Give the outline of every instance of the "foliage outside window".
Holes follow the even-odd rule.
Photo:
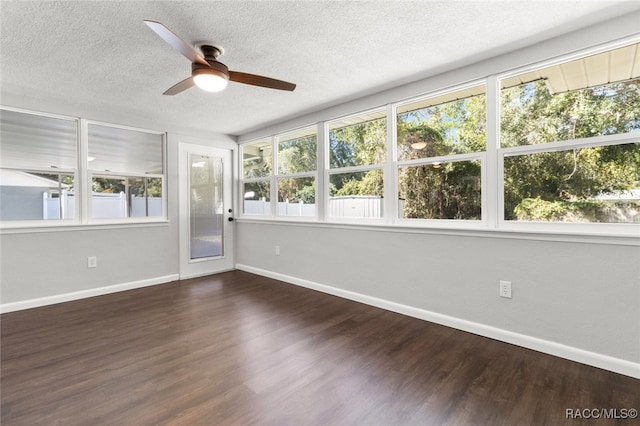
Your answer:
[[[143,217],[161,217],[163,213],[163,164],[164,138],[161,134],[97,124],[88,123],[88,169],[91,176],[91,216],[95,219]]]
[[[314,126],[285,134],[277,135],[277,142],[278,151],[277,160],[277,170],[276,183],[278,198],[278,207],[276,212],[278,216],[294,216],[311,217],[316,216],[316,186],[317,154],[317,127]]]
[[[398,207],[399,218],[408,219],[437,219],[482,220],[481,191],[481,162],[479,156],[470,155],[486,151],[486,99],[484,86],[476,86],[428,98],[414,101],[398,106],[397,111]],[[469,160],[460,161],[459,155],[466,155]]]
[[[619,63],[619,68],[600,65],[611,63],[611,55],[633,57],[639,45],[632,45],[515,76],[502,80],[500,122],[500,140],[504,155],[504,219],[510,221],[609,223],[640,223],[640,135],[633,139],[633,134],[640,131],[640,60]],[[571,70],[582,70],[578,74]]]
[[[271,196],[270,192],[273,161],[272,146],[272,139],[268,138],[249,144],[243,145],[241,150],[242,154],[242,176],[241,191],[243,203],[242,214],[251,215],[269,216],[271,213]]]
[[[387,127],[385,110],[378,110],[354,116],[333,121],[328,124],[329,152],[329,216],[334,217],[373,219],[383,218],[384,173],[383,167],[387,160]]]
[[[78,120],[66,118],[42,115],[6,109],[1,109],[0,114],[0,175],[0,221],[35,221],[70,220],[76,218],[76,192],[78,129]]]
[[[299,217],[316,217],[317,135],[317,126],[311,126],[242,145],[242,178],[241,185],[243,197],[243,211],[244,215]],[[276,203],[272,205],[271,201],[275,196]]]

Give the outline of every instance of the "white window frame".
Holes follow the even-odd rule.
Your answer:
[[[2,105],[0,109],[39,116],[77,122],[77,134],[76,169],[61,168],[49,169],[39,167],[17,168],[10,167],[5,169],[27,172],[35,172],[53,174],[74,174],[74,184],[75,210],[73,219],[39,220],[7,220],[0,222],[0,229],[3,233],[19,233],[44,232],[79,228],[86,229],[95,226],[103,227],[142,226],[153,224],[167,224],[168,203],[166,166],[167,162],[167,140],[165,132],[90,120],[82,118],[6,106]],[[112,172],[96,172],[88,169],[88,123],[160,135],[162,138],[162,174],[132,174]],[[91,183],[94,174],[102,176],[158,178],[162,179],[162,216],[150,217],[131,217],[123,218],[91,219]]]
[[[296,221],[317,221],[319,208],[318,198],[318,156],[319,148],[318,127],[314,123],[313,125],[302,126],[273,136],[272,159],[273,159],[272,172],[274,179],[273,188],[275,188],[275,207],[274,215],[276,218]],[[316,168],[312,171],[286,174],[288,173],[279,173],[279,145],[281,141],[286,141],[291,139],[281,139],[288,134],[315,128],[316,139]],[[313,216],[290,216],[278,214],[278,203],[280,202],[278,198],[278,181],[285,179],[305,178],[306,177],[312,177],[316,183],[315,204],[315,212]]]
[[[548,233],[571,235],[634,236],[640,236],[640,224],[632,223],[576,223],[552,222],[508,221],[504,219],[504,159],[509,156],[513,156],[593,147],[608,146],[636,142],[640,139],[640,132],[632,132],[550,142],[549,143],[506,147],[501,147],[500,122],[500,84],[502,80],[518,75],[583,58],[640,42],[640,36],[634,36],[557,57],[507,71],[489,79],[497,96],[492,97],[491,109],[495,111],[493,123],[496,127],[494,143],[496,144],[497,166],[495,171],[497,182],[496,224],[499,230],[519,232]],[[489,110],[489,97],[487,101]]]
[[[640,234],[640,224],[622,223],[565,223],[504,221],[504,157],[531,153],[629,143],[640,139],[640,132],[601,136],[591,138],[504,148],[500,146],[500,123],[501,81],[506,78],[640,42],[640,34],[520,67],[514,68],[461,83],[351,113],[318,121],[318,176],[316,181],[317,225],[371,226],[375,229],[406,229],[406,232],[449,233],[447,232],[521,239],[548,239],[556,241],[578,241],[623,244],[632,244]],[[402,161],[397,161],[397,108],[402,105],[480,85],[485,85],[486,107],[486,149],[480,152]],[[478,159],[481,163],[481,198],[482,220],[433,219],[411,219],[399,218],[398,205],[398,170],[402,166]],[[329,124],[334,121],[386,109],[387,140],[387,162],[373,165],[338,168],[330,168]],[[384,211],[382,219],[362,219],[329,216],[329,181],[332,174],[366,171],[380,168],[384,174]],[[277,169],[273,169],[271,180],[271,198],[277,200],[275,176]],[[270,217],[251,215],[244,218],[260,221],[275,219],[275,206]],[[277,155],[277,147],[274,143],[275,136],[271,136],[274,159]],[[255,138],[240,145],[250,144],[266,138]],[[245,182],[262,179],[240,180],[241,191]],[[287,216],[278,219],[291,221]],[[287,133],[294,130],[285,130],[280,133]]]
[[[257,138],[240,144],[239,161],[240,178],[239,180],[240,218],[246,219],[291,221],[314,222],[318,221],[320,215],[321,203],[319,203],[319,169],[318,165],[321,164],[320,152],[321,140],[318,124],[312,124],[298,127],[266,137]],[[315,170],[306,172],[292,173],[280,173],[279,168],[278,159],[280,138],[288,134],[306,130],[315,129],[316,139],[316,158],[317,158]],[[306,177],[312,177],[315,181],[316,187],[315,200],[315,214],[312,216],[287,216],[278,214],[278,182],[283,179],[305,178]],[[245,147],[269,140],[272,155],[271,162],[271,172],[268,176],[248,178],[244,178],[244,153]],[[245,213],[244,204],[244,185],[248,183],[255,183],[258,182],[269,182],[270,210],[269,214],[249,214]]]
[[[239,184],[240,218],[255,219],[265,220],[274,218],[277,208],[277,191],[276,187],[274,166],[276,165],[277,147],[275,144],[275,138],[272,134],[271,136],[258,138],[244,143],[239,146],[239,176],[240,174]],[[244,151],[246,146],[253,145],[262,142],[266,142],[268,139],[272,154],[271,163],[271,171],[268,176],[248,178],[244,178]],[[270,210],[269,214],[262,215],[245,213],[244,202],[244,185],[247,183],[255,183],[258,182],[269,182]]]
[[[387,192],[391,183],[390,178],[394,174],[390,174],[390,160],[392,153],[389,146],[389,133],[390,129],[389,110],[389,105],[385,105],[372,108],[346,115],[333,118],[322,123],[323,139],[324,144],[322,148],[324,161],[323,168],[323,178],[324,188],[323,192],[324,216],[326,222],[331,223],[364,224],[370,225],[371,224],[380,225],[389,224],[391,219],[389,208],[391,208]],[[385,161],[377,164],[331,168],[330,164],[331,158],[329,138],[330,128],[331,123],[340,120],[347,120],[351,118],[358,118],[366,114],[377,113],[381,111],[386,111],[384,116],[386,129],[386,157]],[[383,214],[381,218],[357,218],[351,217],[331,216],[330,211],[330,176],[337,174],[364,172],[371,170],[381,170],[383,174],[383,196],[382,200]]]
[[[84,181],[88,187],[84,193],[88,194],[83,197],[83,223],[96,224],[145,223],[166,222],[168,207],[166,168],[166,142],[167,138],[165,132],[109,123],[100,121],[81,119],[82,132],[84,143],[82,144],[83,154],[80,161],[81,169],[84,173],[86,177]],[[161,136],[162,144],[162,160],[163,174],[124,173],[117,171],[101,171],[89,169],[88,152],[89,147],[88,130],[90,124],[125,130],[127,130]],[[91,199],[93,177],[133,178],[160,178],[162,181],[162,215],[151,217],[96,218],[93,218],[92,204]]]
[[[392,198],[394,202],[394,216],[392,222],[400,226],[409,227],[434,227],[457,228],[469,228],[474,229],[488,227],[488,221],[491,214],[488,207],[487,161],[489,146],[489,87],[487,79],[480,79],[457,85],[452,86],[398,102],[393,104],[390,115],[393,119],[393,138],[388,138],[393,150],[393,168],[394,180],[393,192],[388,198]],[[398,160],[397,147],[397,112],[399,108],[405,105],[480,86],[485,86],[486,109],[485,114],[486,140],[485,151],[415,159],[411,160]],[[436,163],[446,163],[479,160],[481,167],[481,219],[477,220],[451,219],[433,219],[401,218],[399,213],[397,199],[399,191],[399,168],[409,166],[429,165]]]

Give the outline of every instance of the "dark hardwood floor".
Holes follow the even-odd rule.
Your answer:
[[[566,409],[640,409],[640,380],[616,374],[255,275],[238,271],[1,315],[1,419],[2,425],[342,425],[515,425],[639,424],[631,420],[567,420]]]

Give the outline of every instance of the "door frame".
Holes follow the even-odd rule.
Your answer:
[[[179,270],[180,279],[185,279],[214,274],[235,269],[235,223],[228,220],[234,217],[235,210],[234,199],[234,165],[236,150],[227,147],[211,146],[210,141],[181,138],[178,144],[178,184]],[[223,202],[224,206],[223,213],[223,256],[190,260],[190,216],[189,211],[190,207],[189,188],[189,154],[205,155],[222,158],[223,166]]]

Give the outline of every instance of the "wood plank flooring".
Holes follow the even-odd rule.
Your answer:
[[[640,409],[640,380],[620,375],[295,286],[239,271],[168,284],[1,315],[1,425],[458,425],[519,425],[638,424],[631,420],[566,420],[566,409],[582,408]]]

